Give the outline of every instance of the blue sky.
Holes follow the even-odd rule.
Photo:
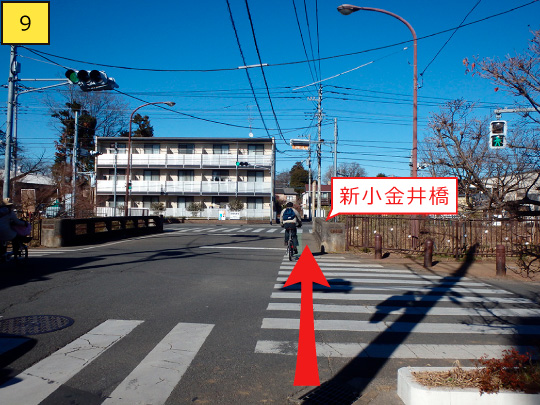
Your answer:
[[[145,102],[174,100],[176,113],[149,106],[139,111],[150,117],[155,136],[248,137],[250,122],[255,137],[275,136],[277,143],[277,172],[288,170],[295,162],[307,159],[307,152],[293,151],[287,143],[290,139],[318,135],[314,123],[316,86],[294,89],[372,62],[364,67],[323,82],[324,140],[334,141],[333,119],[338,119],[338,162],[357,161],[371,177],[381,172],[389,175],[408,176],[410,150],[412,143],[412,103],[413,63],[412,42],[391,46],[411,39],[411,34],[403,23],[385,14],[365,11],[343,16],[336,11],[341,2],[324,0],[248,0],[256,41],[264,68],[266,85],[260,68],[249,69],[249,73],[266,126],[265,130],[244,69],[234,69],[243,65],[226,0],[200,1],[95,1],[87,2],[52,0],[51,4],[50,45],[32,45],[30,49],[49,53],[48,60],[20,47],[21,78],[64,78],[65,68],[103,70],[116,79],[121,92],[137,97],[144,102],[119,94],[129,105],[126,120],[132,110]],[[355,3],[360,6],[381,8],[400,15],[414,27],[418,37],[419,104],[419,142],[426,134],[429,115],[446,101],[461,98],[479,103],[478,116],[493,116],[493,109],[513,105],[513,99],[486,80],[466,74],[462,61],[475,56],[497,58],[525,51],[531,36],[530,30],[540,29],[540,1],[511,12],[460,28],[437,57],[432,60],[453,32],[435,34],[458,26],[470,11],[466,24],[527,4],[531,0],[457,0],[450,2],[419,0],[380,0]],[[54,142],[58,136],[43,100],[45,96],[56,97],[60,90],[21,95],[17,137],[29,155],[54,156]],[[259,63],[245,0],[228,0],[247,66]],[[0,48],[0,64],[5,65],[3,84],[8,83],[9,45]],[[333,161],[329,145],[323,148],[323,173]],[[0,127],[5,130],[5,101],[0,110]],[[191,72],[158,72],[151,69],[196,70]],[[306,63],[306,52],[310,59],[325,58],[319,62]],[[1,89],[0,98],[7,100],[7,90]],[[519,117],[504,116],[511,123]],[[51,85],[44,81],[34,87]]]

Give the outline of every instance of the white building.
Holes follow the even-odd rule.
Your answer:
[[[128,204],[131,215],[152,214],[156,206],[161,205],[164,209],[160,214],[177,217],[187,216],[216,217],[225,214],[230,216],[229,204],[236,199],[244,203],[244,209],[240,213],[240,217],[257,218],[270,218],[273,182],[274,148],[273,139],[217,138],[148,138],[132,137],[131,148],[131,187]],[[116,199],[116,215],[123,215],[126,190],[126,169],[128,162],[128,137],[97,137],[96,142],[96,151],[101,154],[96,157],[96,195],[98,211],[102,215],[114,215],[114,202]],[[193,202],[201,204],[205,211],[200,212],[188,211]]]

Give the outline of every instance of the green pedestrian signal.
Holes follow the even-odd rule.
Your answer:
[[[490,124],[490,132],[489,147],[492,149],[499,149],[504,148],[508,145],[506,143],[507,125],[506,121],[492,121]]]
[[[495,135],[491,136],[491,147],[494,148],[503,148],[504,146],[504,136],[500,135]]]

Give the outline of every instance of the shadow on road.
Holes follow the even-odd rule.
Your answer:
[[[369,321],[375,323],[383,321],[389,313],[383,309],[389,305],[396,308],[396,302],[400,303],[399,307],[403,308],[403,313],[392,323],[388,322],[388,327],[376,337],[352,360],[344,367],[330,380],[305,394],[300,399],[303,404],[352,404],[357,398],[361,397],[368,385],[372,382],[387,363],[399,346],[404,343],[417,324],[421,323],[426,316],[430,308],[434,307],[442,297],[455,294],[452,289],[466,274],[474,259],[477,246],[473,246],[468,252],[464,263],[455,272],[429,287],[427,293],[408,292],[390,297],[385,301],[377,306],[378,310]],[[380,353],[383,346],[385,356],[380,358],[371,357],[371,353]],[[399,333],[392,329],[393,324],[400,324]],[[415,310],[418,306],[426,310],[419,312]]]

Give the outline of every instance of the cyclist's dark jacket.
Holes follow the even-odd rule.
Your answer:
[[[12,225],[17,225],[24,226],[27,224],[23,221],[18,219],[15,213],[11,209],[10,207],[3,205],[5,206],[0,206],[0,241],[10,241],[14,239],[17,235],[16,231],[12,229]]]

